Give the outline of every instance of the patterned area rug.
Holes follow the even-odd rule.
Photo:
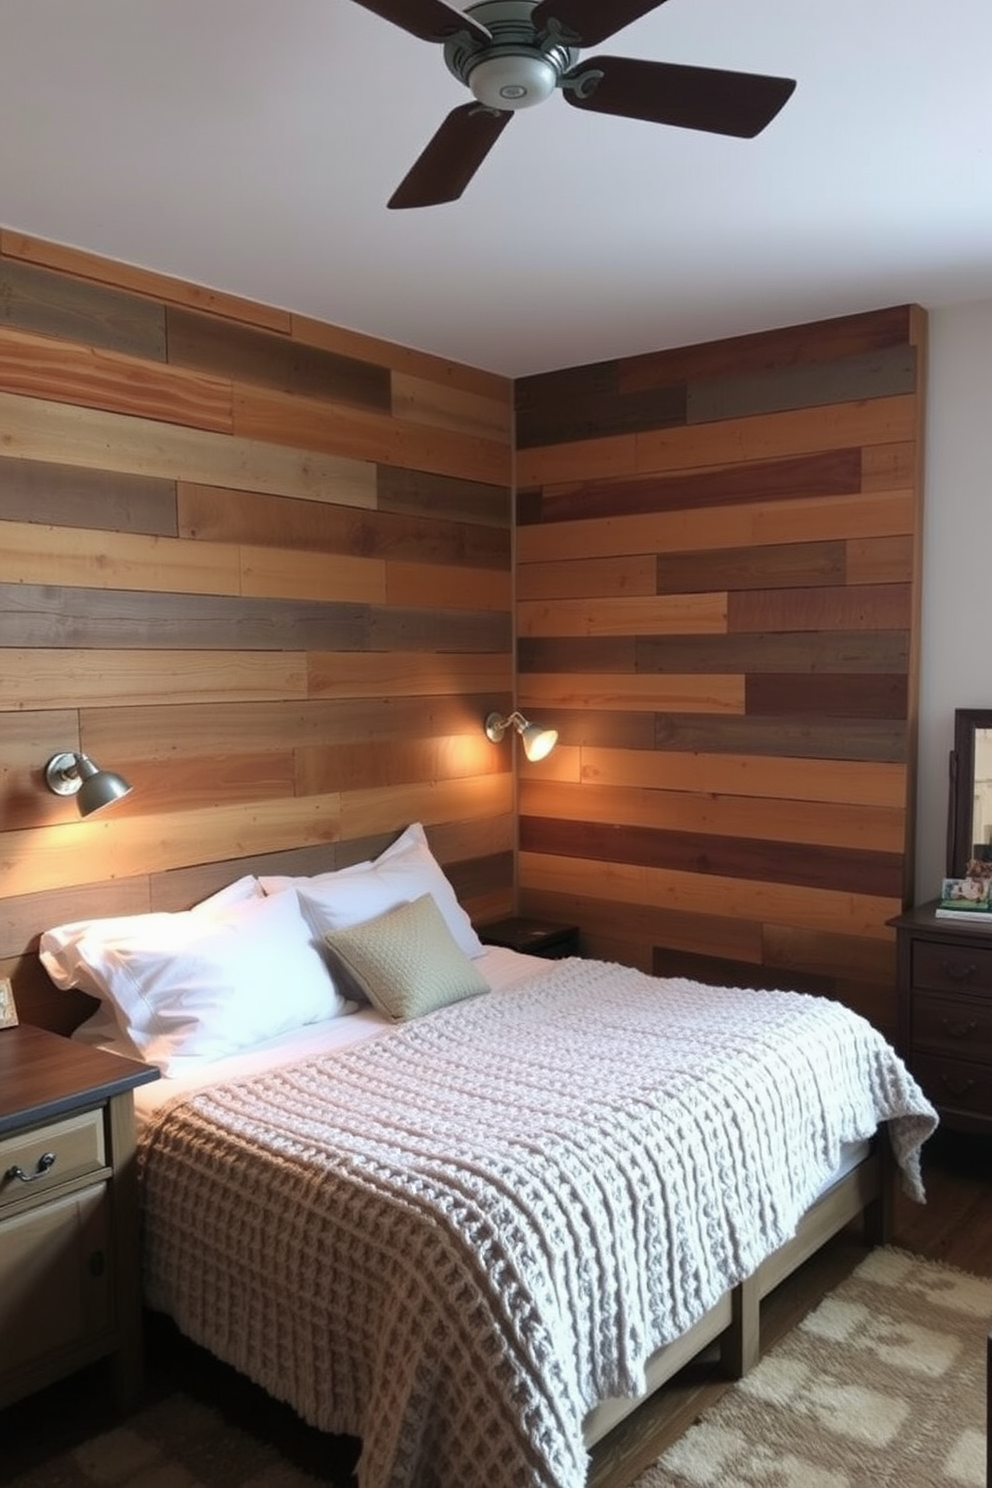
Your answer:
[[[636,1481],[634,1488],[985,1488],[985,1340],[992,1323],[992,1282],[889,1249],[874,1252],[762,1361],[746,1380],[735,1386]],[[1,1414],[0,1481],[24,1488],[316,1488],[350,1488],[353,1447],[307,1428],[289,1411],[196,1351],[187,1355],[180,1343],[168,1370],[152,1378],[149,1403],[121,1424],[93,1420],[101,1411],[81,1398],[79,1381],[63,1381],[61,1404],[48,1392]],[[81,1427],[72,1439],[58,1440],[74,1408]]]
[[[986,1337],[992,1326],[992,1283],[888,1248],[874,1252],[653,1465],[636,1480],[635,1488],[986,1488]]]

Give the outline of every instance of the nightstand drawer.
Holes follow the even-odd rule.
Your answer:
[[[15,1203],[56,1188],[69,1180],[100,1172],[106,1165],[103,1114],[101,1108],[69,1117],[32,1130],[16,1133],[0,1140],[0,1211]]]
[[[916,992],[912,1000],[912,1037],[914,1047],[947,1054],[953,1057],[992,1064],[992,1001],[958,999]]]
[[[938,1107],[964,1113],[986,1115],[992,1108],[992,1066],[933,1055],[917,1054],[913,1062],[913,1072],[929,1099]]]
[[[914,988],[923,988],[936,991],[987,991],[992,998],[992,945],[979,947],[918,939],[914,942],[912,958],[912,981]]]

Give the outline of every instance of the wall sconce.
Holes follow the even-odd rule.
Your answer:
[[[81,816],[88,816],[130,793],[132,787],[123,777],[113,772],[101,770],[85,755],[77,752],[63,752],[51,757],[45,767],[45,782],[53,793],[63,796],[76,795],[78,811]]]
[[[529,761],[536,762],[545,758],[555,747],[558,737],[557,730],[544,728],[539,725],[528,722],[517,710],[504,718],[498,712],[490,712],[485,721],[485,733],[492,743],[500,743],[507,728],[514,726],[522,739],[525,755]]]

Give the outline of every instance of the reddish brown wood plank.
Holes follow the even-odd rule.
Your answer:
[[[831,361],[871,351],[904,345],[911,340],[912,306],[899,306],[772,330],[627,358],[620,364],[619,381],[624,388],[665,385],[674,382],[768,372],[778,369]]]
[[[789,587],[808,587],[846,582],[846,545],[840,541],[832,541],[716,550],[656,557],[656,586],[658,594]]]
[[[909,584],[894,584],[804,589],[746,591],[729,594],[727,625],[728,632],[853,630],[862,629],[887,630],[909,629],[913,623],[912,588]]]
[[[520,820],[520,851],[588,860],[619,863],[729,878],[788,883],[800,887],[890,897],[902,894],[902,857],[898,854],[816,845],[729,838],[632,826],[619,827],[593,822],[576,822],[523,815]]]
[[[805,675],[783,674],[750,676],[746,680],[746,711],[749,716],[800,716],[871,719],[907,719],[909,700],[908,677],[879,674],[865,675],[834,675],[817,672]]]
[[[519,510],[520,521],[562,522],[597,517],[644,514],[707,507],[794,500],[801,497],[850,494],[861,490],[861,451],[853,447],[770,461],[756,461],[670,475],[647,476],[634,479],[603,480],[547,489],[540,501],[538,517],[533,516],[534,501]]]
[[[640,672],[739,672],[751,674],[774,673],[899,673],[908,671],[910,656],[908,630],[872,631],[775,632],[722,636],[636,637],[635,671]]]

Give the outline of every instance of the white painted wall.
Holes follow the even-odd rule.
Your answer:
[[[953,715],[956,707],[992,708],[992,457],[992,301],[988,299],[929,311],[929,360],[925,458],[916,902],[935,897],[945,865],[949,754],[953,740]]]

